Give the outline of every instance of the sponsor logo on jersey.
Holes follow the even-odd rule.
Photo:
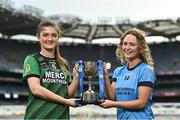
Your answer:
[[[136,79],[136,75],[131,73],[126,73],[124,76],[124,80],[135,80]]]
[[[46,74],[45,75],[43,79],[43,83],[54,83],[67,84],[66,78],[67,78],[66,74],[65,76],[64,73],[60,72],[62,73],[52,71],[48,71],[44,73]]]
[[[135,93],[135,89],[131,88],[116,88],[115,90],[117,95],[130,95],[134,93]]]

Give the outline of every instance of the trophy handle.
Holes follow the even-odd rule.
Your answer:
[[[78,63],[78,74],[79,84],[78,95],[82,97],[82,96],[84,89],[84,84],[83,86],[84,78],[84,62],[81,60],[79,60]]]
[[[97,63],[97,70],[99,81],[99,98],[100,100],[105,99],[105,94],[104,85],[105,87],[104,82],[104,75],[103,64],[102,60],[98,60]]]

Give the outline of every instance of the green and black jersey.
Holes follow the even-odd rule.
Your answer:
[[[59,66],[57,62],[54,58],[47,58],[38,53],[39,54],[32,54],[27,56],[24,62],[23,73],[23,80],[27,82],[27,78],[31,77],[35,77],[40,78],[40,85],[44,87],[58,95],[59,95],[65,98],[68,98],[68,86],[71,82],[71,75],[69,74],[64,74]],[[55,103],[48,101],[42,99],[32,95],[31,91],[29,91],[29,95],[28,102],[25,114],[25,119],[69,119],[69,106]]]

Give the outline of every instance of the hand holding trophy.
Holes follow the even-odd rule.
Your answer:
[[[104,84],[104,77],[103,66],[103,62],[100,60],[97,61],[97,63],[90,61],[84,62],[81,60],[79,60],[78,63],[78,68],[79,86],[78,93],[80,97],[80,104],[84,105],[89,104],[98,104],[103,100],[105,99]],[[99,81],[99,92],[93,90],[92,87],[92,81],[97,77]],[[84,93],[84,82],[85,78],[88,82],[88,91],[87,89]]]

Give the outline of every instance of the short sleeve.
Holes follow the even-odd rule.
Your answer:
[[[24,61],[23,70],[23,81],[27,81],[27,78],[32,77],[36,77],[40,78],[40,70],[39,65],[37,61],[33,56],[30,55],[26,57]]]
[[[148,86],[153,88],[156,78],[156,76],[154,70],[149,67],[145,67],[147,68],[143,69],[140,75],[140,77],[138,85],[141,86]]]

